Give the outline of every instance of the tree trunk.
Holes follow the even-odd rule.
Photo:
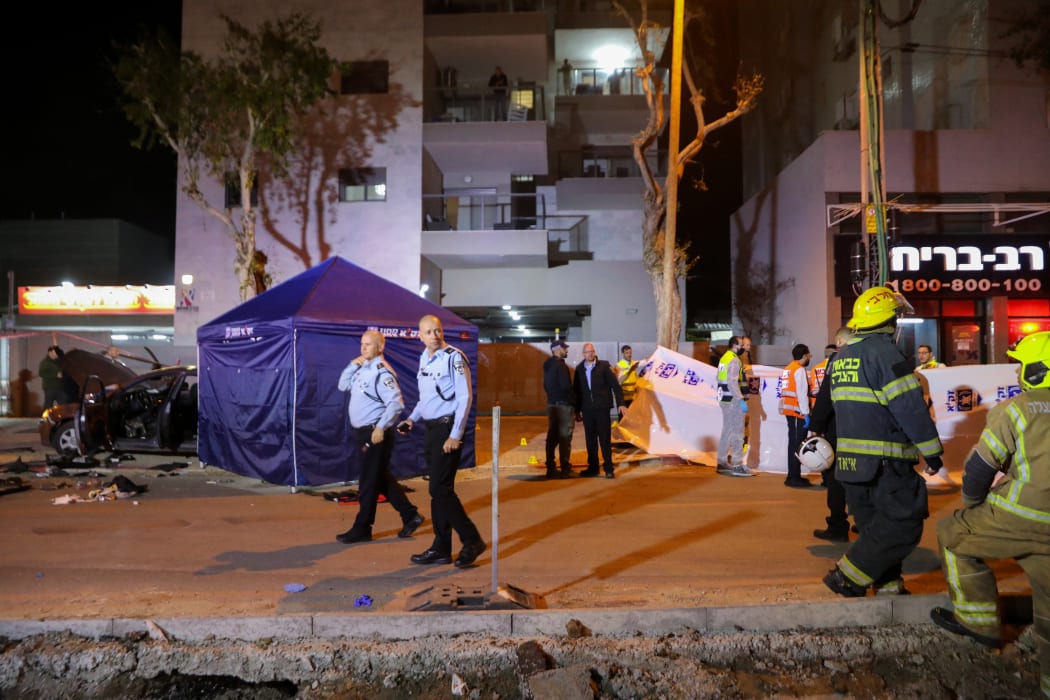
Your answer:
[[[682,326],[681,297],[676,279],[671,288],[671,299],[667,298],[664,282],[664,275],[661,273],[652,277],[657,317],[657,344],[673,351],[678,352],[678,340],[681,335]]]

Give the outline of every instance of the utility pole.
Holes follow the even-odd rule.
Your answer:
[[[669,176],[667,186],[667,202],[664,223],[664,247],[663,270],[664,298],[669,305],[673,298],[676,282],[676,235],[678,188],[681,167],[678,162],[679,156],[682,68],[683,27],[684,21],[684,0],[675,0],[672,32],[673,32],[671,77],[668,158]],[[669,348],[677,348],[678,337],[671,337],[674,325],[670,320],[675,314],[668,308],[668,316],[660,321],[669,325],[665,330]]]
[[[861,32],[859,68],[861,198],[864,209],[864,227],[861,235],[866,254],[867,274],[863,289],[878,285],[885,285],[888,275],[887,221],[885,199],[885,180],[883,142],[883,110],[881,61],[877,29],[878,19],[875,5],[878,0],[860,0],[860,26]]]

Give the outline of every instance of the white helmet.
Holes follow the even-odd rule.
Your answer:
[[[796,455],[804,468],[811,472],[821,472],[831,467],[835,458],[834,450],[826,439],[820,436],[812,436],[802,443]]]

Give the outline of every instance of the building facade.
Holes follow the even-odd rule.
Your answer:
[[[609,2],[516,2],[388,0],[380,4],[363,0],[260,2],[184,0],[182,48],[214,56],[224,33],[220,12],[247,24],[303,10],[322,22],[322,43],[331,54],[356,69],[343,78],[335,105],[295,161],[300,167],[286,183],[260,177],[258,247],[267,257],[276,284],[336,254],[450,309],[479,326],[483,339],[532,341],[556,335],[602,341],[652,338],[655,328],[653,289],[642,264],[642,183],[630,152],[630,138],[647,119],[646,101],[632,69],[640,59],[633,34]],[[176,217],[175,278],[183,304],[174,319],[177,344],[192,345],[199,326],[241,302],[232,248],[217,221],[180,193]],[[497,65],[509,79],[505,99],[488,85]],[[208,200],[229,204],[220,181],[202,188]]]
[[[878,23],[883,86],[884,168],[892,247],[887,256],[889,284],[901,290],[917,310],[902,334],[906,352],[929,343],[939,359],[955,364],[1002,362],[1007,345],[1025,333],[1050,328],[1050,133],[1048,81],[1032,68],[1018,67],[1008,54],[1014,38],[1005,35],[1010,19],[1025,0],[925,0],[912,20],[894,28]],[[739,323],[762,343],[788,347],[799,341],[819,348],[849,316],[863,277],[857,245],[869,231],[862,200],[861,144],[858,99],[858,63],[861,47],[860,4],[854,0],[780,3],[749,0],[741,4],[741,55],[767,77],[766,90],[756,111],[744,119],[744,204],[732,218],[734,309]],[[913,3],[881,3],[903,19]]]

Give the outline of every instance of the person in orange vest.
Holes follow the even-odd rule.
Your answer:
[[[803,344],[797,344],[792,349],[792,361],[783,371],[780,383],[780,413],[786,417],[788,425],[788,473],[784,485],[794,488],[810,488],[813,484],[801,475],[801,465],[797,455],[798,449],[806,438],[810,419],[810,393],[809,376],[806,369],[812,356],[808,347]]]
[[[838,346],[834,344],[830,344],[825,346],[823,359],[809,371],[808,376],[810,391],[810,404],[811,410],[815,403],[818,391],[823,381],[829,359],[836,351]]]

